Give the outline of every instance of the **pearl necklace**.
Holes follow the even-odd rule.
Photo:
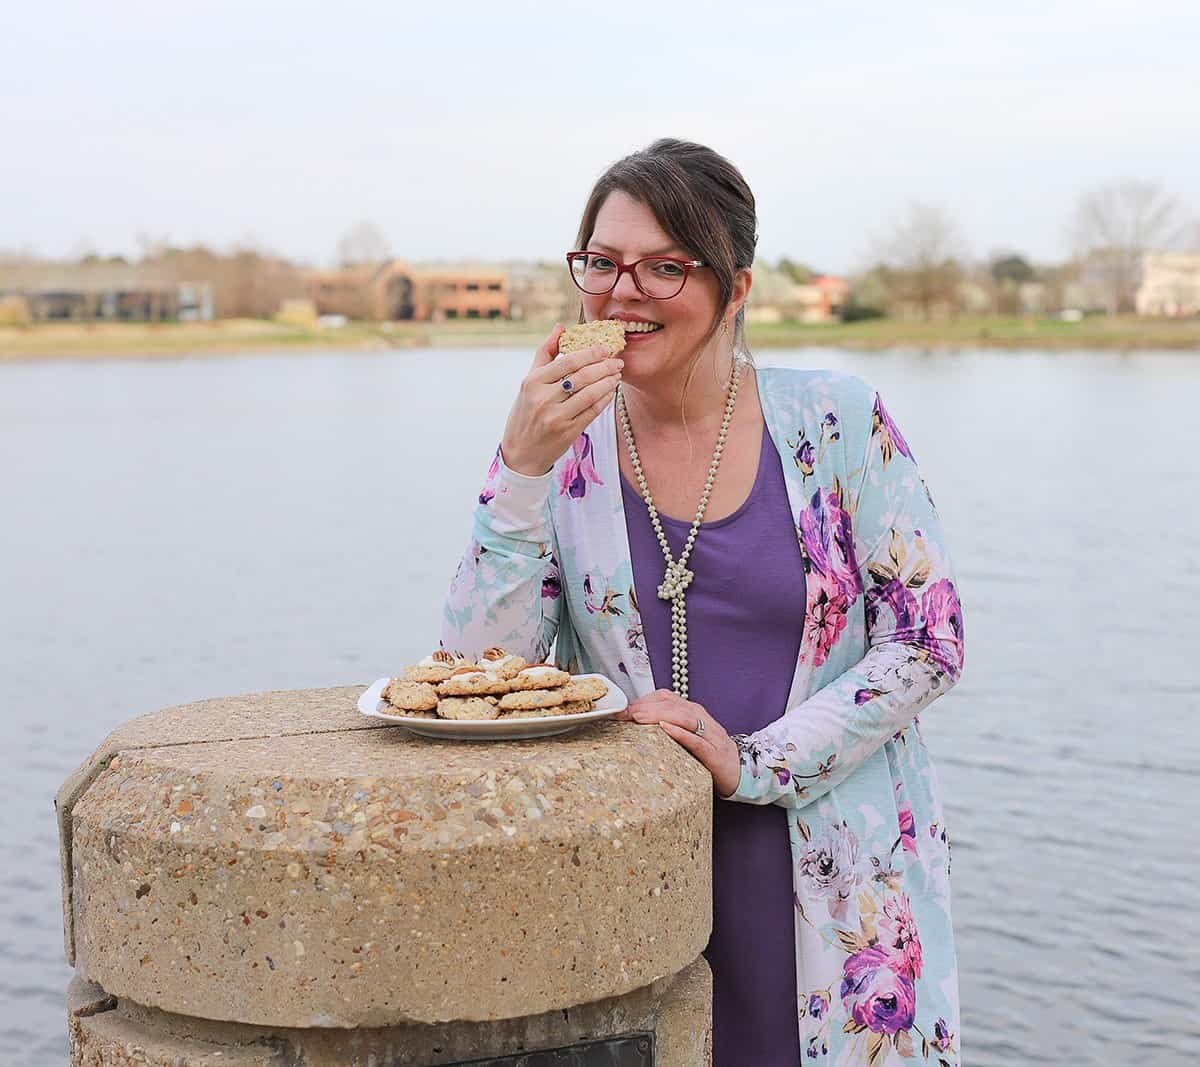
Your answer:
[[[712,459],[694,519],[679,560],[674,559],[645,478],[626,408],[623,390],[618,386],[617,407],[623,433],[639,488],[666,563],[664,579],[657,589],[658,598],[671,601],[672,623],[672,688],[681,698],[688,699],[687,629],[686,624],[686,591],[695,576],[686,566],[695,543],[712,490],[734,410],[741,370],[741,362],[735,358],[731,371],[724,411]]]

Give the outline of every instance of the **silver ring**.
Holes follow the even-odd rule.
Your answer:
[[[569,395],[573,392],[574,385],[568,377],[561,380],[561,386],[564,392]]]
[[[703,737],[705,732],[705,725],[703,719],[698,717],[696,722],[696,726],[693,731],[696,736]]]

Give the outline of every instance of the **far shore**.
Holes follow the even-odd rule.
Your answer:
[[[537,347],[554,324],[503,320],[465,320],[441,322],[351,323],[339,328],[299,328],[265,320],[233,319],[196,323],[50,323],[22,327],[0,326],[0,361],[54,359],[150,358],[302,351],[385,351],[432,347]],[[1133,316],[1088,316],[1076,323],[1038,317],[964,317],[938,321],[879,319],[850,323],[752,323],[747,330],[751,349],[819,347],[861,349],[917,348],[931,350],[994,348],[1045,350],[1200,350],[1200,319],[1146,319]]]

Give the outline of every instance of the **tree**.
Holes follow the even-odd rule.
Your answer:
[[[988,279],[991,283],[993,305],[995,310],[1004,314],[1016,314],[1022,310],[1021,286],[1034,280],[1036,276],[1034,268],[1020,255],[1013,253],[998,253],[991,257],[987,270]]]
[[[1105,296],[1105,305],[1110,313],[1132,309],[1140,280],[1142,257],[1146,252],[1164,250],[1185,239],[1185,221],[1180,203],[1155,183],[1129,179],[1096,188],[1080,196],[1070,227],[1071,240],[1076,253],[1084,262],[1084,274],[1101,286]]]
[[[963,276],[960,261],[963,255],[963,243],[954,221],[941,209],[929,204],[913,202],[904,218],[882,245],[880,258],[886,268],[884,272],[891,300],[917,306],[927,321],[938,307],[956,308],[957,290]]]
[[[1036,271],[1022,256],[1015,254],[994,255],[989,265],[989,271],[994,281],[999,285],[1005,284],[1020,285],[1034,280]]]
[[[784,256],[779,262],[776,270],[786,275],[796,284],[807,284],[813,276],[814,272],[806,266],[795,262]]]
[[[378,226],[368,221],[361,221],[345,233],[338,242],[337,250],[339,263],[344,267],[367,264],[378,264],[390,258],[390,250],[386,236]]]

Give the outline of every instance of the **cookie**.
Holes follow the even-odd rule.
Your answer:
[[[445,697],[438,702],[437,713],[439,717],[452,720],[487,720],[499,718],[500,708],[495,704],[481,697],[469,696],[467,697]]]
[[[573,325],[566,328],[559,338],[558,345],[559,356],[602,344],[608,348],[612,356],[621,352],[626,345],[624,324],[618,320],[607,319]]]
[[[438,717],[436,711],[416,710],[402,710],[389,706],[384,709],[382,713],[391,717],[409,719],[436,720]]]
[[[494,647],[483,651],[477,666],[498,675],[503,679],[511,679],[522,669],[528,665],[528,661],[523,657],[507,653],[503,648]]]
[[[437,707],[438,697],[433,685],[427,683],[413,682],[402,679],[393,679],[383,690],[383,697],[392,706],[403,711],[430,711]]]
[[[556,690],[546,689],[535,689],[512,692],[500,697],[499,708],[506,711],[524,711],[541,708],[557,707],[563,703],[561,688]]]
[[[499,695],[510,691],[511,683],[493,672],[480,670],[477,666],[459,668],[446,680],[437,685],[437,694],[442,697]]]
[[[505,711],[501,717],[507,719],[540,718],[554,716],[561,714],[561,707],[552,707],[515,710]]]
[[[571,676],[566,672],[546,664],[538,664],[523,668],[507,683],[512,691],[551,689],[564,686],[571,680]]]
[[[602,699],[609,691],[606,684],[598,678],[588,678],[572,677],[570,681],[564,688],[564,701],[569,702],[587,701],[592,702]]]
[[[594,710],[595,705],[595,701],[591,700],[577,700],[573,701],[565,701],[559,708],[555,709],[557,714],[579,714]]]
[[[439,683],[450,677],[456,664],[456,657],[443,650],[438,650],[415,665],[407,667],[404,672],[404,679],[415,682]]]

